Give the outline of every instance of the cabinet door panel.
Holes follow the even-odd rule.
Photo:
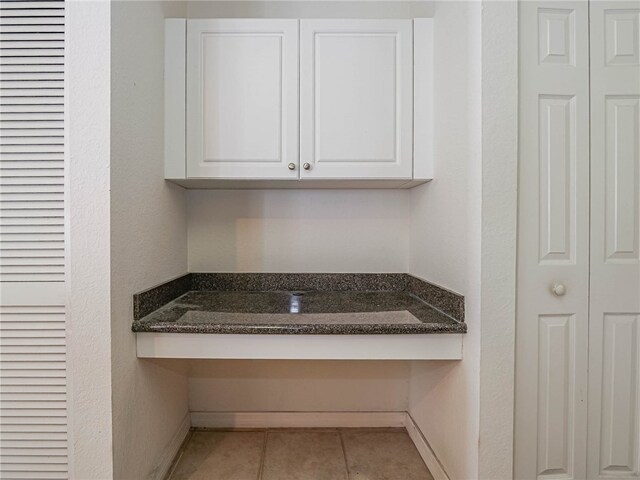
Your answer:
[[[413,77],[412,54],[413,33],[411,20],[302,20],[300,40],[301,58],[301,163],[308,163],[310,168],[301,172],[301,178],[412,178],[412,85]]]
[[[298,156],[298,20],[226,20],[189,20],[187,28],[187,177],[297,179]],[[289,170],[288,163],[293,163],[297,169]]]

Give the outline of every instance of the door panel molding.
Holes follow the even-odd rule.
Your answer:
[[[640,127],[640,96],[605,95],[605,127],[606,131],[605,172],[606,183],[605,188],[605,226],[606,262],[637,263],[640,259],[640,251],[639,247],[640,229],[639,189],[640,177],[640,146],[637,132]]]
[[[539,129],[540,197],[540,262],[547,265],[560,263],[575,264],[575,243],[576,239],[575,208],[576,138],[576,97],[571,95],[540,95]]]
[[[576,340],[575,333],[576,317],[572,313],[562,315],[543,315],[539,317],[538,360],[538,462],[537,472],[539,477],[563,475],[572,476],[574,451],[575,410],[572,406],[572,400],[575,396],[575,360]]]
[[[639,354],[638,350],[640,329],[640,313],[628,313],[626,314],[605,314],[604,319],[601,406],[600,420],[601,424],[600,437],[600,475],[622,475],[638,475],[639,468],[640,446],[639,430],[640,426],[639,409]]]

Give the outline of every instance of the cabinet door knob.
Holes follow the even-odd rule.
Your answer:
[[[295,170],[296,167],[294,163],[289,163],[288,165],[288,169],[291,170]]]
[[[556,283],[551,286],[551,291],[556,297],[564,296],[566,292],[566,286],[561,283]]]
[[[305,163],[304,162],[303,167],[305,170],[310,170],[311,166],[309,163]]]

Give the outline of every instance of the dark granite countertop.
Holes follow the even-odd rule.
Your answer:
[[[266,288],[262,291],[250,291],[251,282],[245,282],[244,286],[214,282],[216,290],[210,290],[212,283],[201,278],[192,280],[176,279],[180,288],[172,293],[174,299],[162,305],[157,304],[167,297],[168,283],[140,294],[146,298],[136,298],[138,316],[132,326],[134,332],[253,334],[410,334],[465,333],[467,329],[463,319],[453,318],[464,314],[463,297],[437,287],[417,279],[400,274],[390,282],[389,275],[385,275],[382,282],[372,280],[368,274],[367,280],[354,283],[354,289],[350,290],[347,284],[341,283],[339,288],[328,290],[315,289],[286,291]],[[449,314],[429,304],[418,294],[441,295],[434,300],[450,310]],[[159,308],[141,317],[139,311],[145,312],[153,307],[141,304],[153,300]],[[429,286],[415,285],[410,289],[412,279]],[[277,287],[282,285],[262,283],[260,287]],[[176,298],[175,293],[191,288]],[[462,311],[455,302],[462,299]],[[208,276],[225,274],[188,274]]]

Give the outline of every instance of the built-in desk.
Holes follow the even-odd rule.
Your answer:
[[[138,358],[305,359],[460,359],[462,355],[462,337],[466,330],[464,319],[464,297],[406,274],[241,274],[195,273],[184,276],[136,295],[134,299],[134,321],[132,329],[137,335]]]

